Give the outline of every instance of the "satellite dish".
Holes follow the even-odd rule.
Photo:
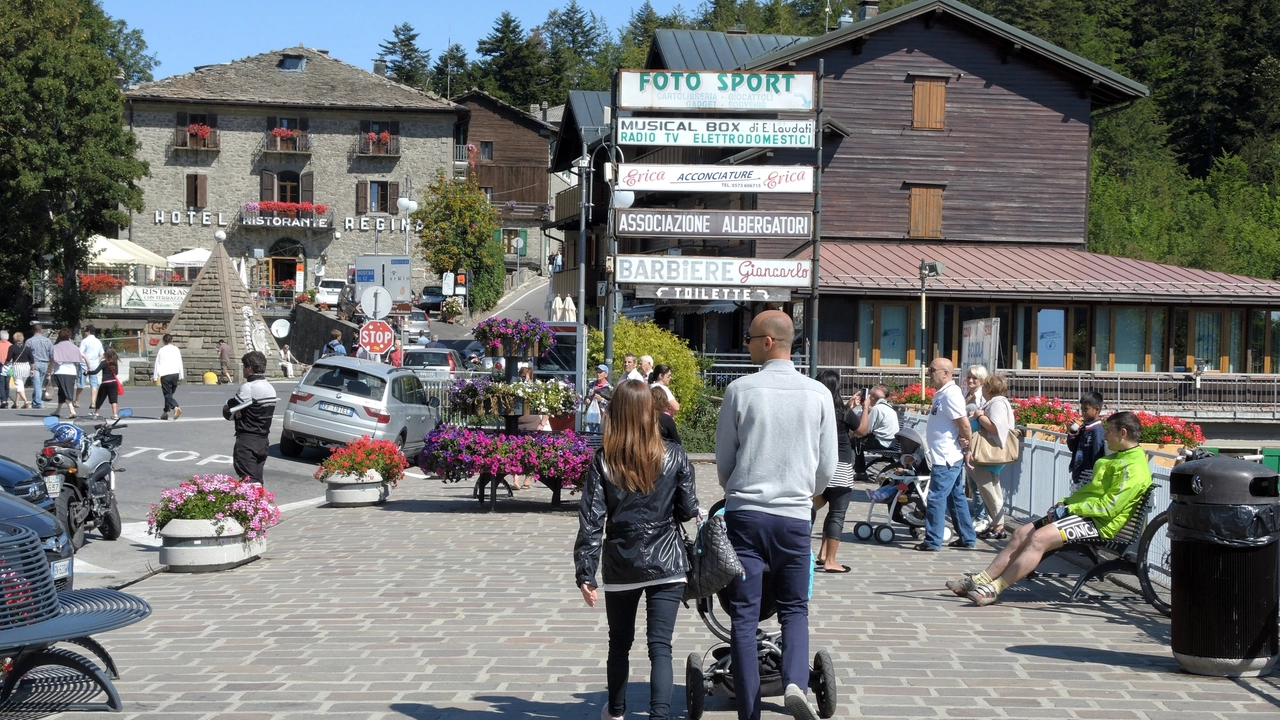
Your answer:
[[[391,295],[385,288],[378,286],[368,287],[362,294],[360,300],[363,312],[369,318],[380,319],[388,315],[392,308],[392,300]]]
[[[272,323],[270,330],[272,335],[277,338],[283,338],[289,335],[290,331],[290,323],[284,319],[279,319]]]

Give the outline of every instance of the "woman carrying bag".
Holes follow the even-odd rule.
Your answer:
[[[993,373],[983,381],[982,394],[987,399],[983,407],[972,412],[979,426],[965,460],[991,519],[987,528],[978,534],[979,538],[990,540],[1005,540],[1009,534],[1004,530],[1003,491],[1000,482],[1000,472],[1004,466],[1017,461],[1020,441],[1014,428],[1015,421],[1011,404],[1007,396],[1007,383],[1003,376]]]
[[[609,630],[607,672],[608,700],[601,712],[602,720],[620,720],[624,716],[629,652],[634,639],[636,614],[641,595],[647,599],[646,631],[651,668],[649,717],[653,720],[668,720],[673,684],[671,639],[690,567],[678,524],[697,517],[698,505],[693,468],[681,446],[661,440],[650,389],[644,381],[631,380],[618,384],[610,402],[601,449],[596,452],[583,488],[579,514],[580,524],[574,551],[576,581],[586,603],[594,608],[598,590],[604,592]],[[601,565],[603,584],[597,586],[596,569]]]

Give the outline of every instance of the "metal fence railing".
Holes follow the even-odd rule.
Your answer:
[[[112,337],[101,337],[100,340],[104,347],[109,347],[115,350],[118,356],[122,358],[144,358],[148,356],[147,344],[141,332],[136,332]]]

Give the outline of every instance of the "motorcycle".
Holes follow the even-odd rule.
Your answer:
[[[37,457],[37,467],[43,478],[49,495],[55,500],[54,516],[68,534],[75,549],[83,547],[86,529],[96,528],[104,539],[111,541],[118,539],[123,528],[115,494],[115,463],[123,438],[112,431],[128,427],[119,425],[120,420],[133,416],[128,408],[119,411],[119,419],[99,425],[91,436],[75,425],[61,422],[55,417],[45,417],[44,424],[55,436],[46,442]]]

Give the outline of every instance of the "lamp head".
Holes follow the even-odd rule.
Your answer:
[[[613,194],[614,206],[619,209],[626,209],[631,208],[635,200],[635,195],[634,191],[626,190],[615,190]]]
[[[397,207],[402,211],[408,210],[411,201],[406,197],[400,197],[397,201]]]
[[[221,230],[217,230],[214,234],[215,240],[220,243],[225,241],[227,237],[225,231]]]
[[[335,231],[333,234],[333,238],[335,241],[340,240],[342,236],[340,231]]]
[[[940,277],[945,269],[945,265],[941,262],[924,260],[922,258],[919,270],[920,278]]]

